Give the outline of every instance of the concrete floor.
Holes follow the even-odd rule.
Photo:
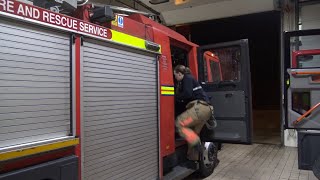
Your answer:
[[[313,175],[312,171],[299,170],[298,165],[297,148],[285,147],[280,147],[277,145],[257,144],[249,145],[242,145],[224,144],[222,151],[220,151],[218,156],[220,160],[220,163],[211,176],[204,180],[233,180],[235,179],[246,180],[250,179],[255,180],[317,180],[317,178]],[[199,179],[191,177],[186,179]]]
[[[263,144],[267,144],[280,145],[281,143],[281,138],[280,129],[254,129],[253,132],[253,143]]]

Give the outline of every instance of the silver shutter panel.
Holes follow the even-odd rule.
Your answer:
[[[305,30],[306,29],[319,29],[320,27],[320,10],[319,12],[320,7],[320,3],[314,3],[316,4],[305,5],[301,7],[300,15],[301,21],[301,28]]]
[[[84,119],[84,180],[125,179],[157,179],[158,175],[158,123],[157,100],[157,67],[155,55],[142,52],[93,40],[84,41],[83,63],[84,79],[83,85]]]
[[[70,120],[70,69],[69,40],[68,35],[48,30],[42,27],[39,27],[1,18],[0,21],[0,149],[12,146],[17,145],[67,136],[69,132]]]
[[[311,4],[302,6],[300,12],[301,24],[300,28],[304,30],[311,29],[320,29],[320,3],[315,3],[317,4]],[[320,35],[315,35],[317,36],[304,36],[300,37],[302,44],[302,46],[300,46],[300,50],[315,49],[319,49],[320,47]]]

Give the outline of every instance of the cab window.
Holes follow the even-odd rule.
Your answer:
[[[221,48],[212,50],[205,51],[203,55],[203,65],[204,78],[205,82],[210,83],[218,83],[222,81],[240,81],[240,71],[241,73],[240,66],[240,47],[229,47],[225,48]]]

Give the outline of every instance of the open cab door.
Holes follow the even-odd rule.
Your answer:
[[[205,127],[201,133],[202,140],[208,142],[227,142],[234,143],[251,144],[252,138],[252,119],[251,90],[250,67],[248,40],[244,40],[222,43],[200,47],[198,50],[199,80],[203,88],[207,93],[214,108],[214,116],[217,121],[217,127],[212,130],[210,130]]]
[[[283,87],[284,107],[283,111],[285,118],[285,128],[289,129],[308,130],[320,130],[320,40],[320,29],[316,30],[304,30],[288,32],[285,33],[285,57],[283,73]]]
[[[296,129],[298,136],[297,140],[298,144],[298,168],[305,170],[312,170],[315,176],[320,180],[320,29],[313,29],[309,30],[303,30],[287,32],[284,33],[284,62],[282,65],[282,87],[283,103],[282,110],[284,121],[284,127],[287,129]]]

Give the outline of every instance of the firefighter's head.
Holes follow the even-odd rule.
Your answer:
[[[184,75],[190,73],[190,69],[189,68],[184,66],[185,65],[177,65],[174,69],[174,74],[175,78],[177,81],[181,81],[183,79]]]

